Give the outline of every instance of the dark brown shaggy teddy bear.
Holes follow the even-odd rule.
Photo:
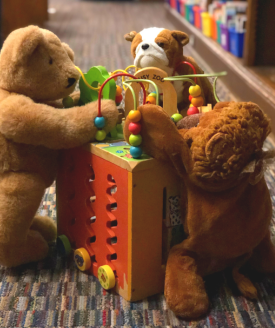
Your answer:
[[[193,120],[195,127],[178,130],[170,118],[160,107],[153,105],[146,105],[139,107],[142,115],[142,147],[147,154],[170,165],[177,173],[183,182],[181,202],[183,213],[187,212],[184,223],[185,231],[188,236],[186,240],[171,249],[166,267],[165,294],[168,305],[176,314],[186,319],[194,319],[206,314],[209,307],[209,301],[204,285],[203,277],[231,266],[234,280],[242,294],[249,298],[257,298],[257,291],[249,279],[238,271],[246,263],[263,273],[275,273],[275,249],[270,239],[269,226],[272,214],[271,200],[265,180],[261,173],[263,160],[266,155],[262,150],[263,143],[270,131],[270,124],[266,116],[255,103],[231,103],[218,103],[213,110]],[[127,119],[124,132],[127,141],[130,134],[128,130],[129,119]],[[254,168],[247,171],[248,165]]]

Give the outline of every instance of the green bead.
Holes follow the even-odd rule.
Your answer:
[[[152,96],[152,97],[156,98],[156,93],[151,93],[147,96]]]
[[[178,113],[175,114],[174,113],[171,117],[174,121],[176,123],[184,117],[180,114]]]
[[[135,147],[140,145],[142,143],[142,139],[141,135],[135,135],[131,134],[129,138],[129,142],[131,146],[135,146]]]
[[[65,97],[62,101],[62,105],[63,103],[64,108],[70,108],[74,106],[74,102],[72,98],[69,96],[67,97]]]
[[[98,141],[103,141],[106,137],[106,132],[103,130],[98,130],[96,133],[95,139]]]

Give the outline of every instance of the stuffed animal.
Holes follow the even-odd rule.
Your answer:
[[[192,68],[185,64],[180,64],[184,61],[191,63],[195,68],[197,74],[204,74],[203,70],[199,67],[192,57],[187,57],[183,55],[183,47],[189,42],[189,38],[186,33],[179,31],[171,31],[167,29],[154,27],[152,28],[147,28],[138,33],[133,31],[123,36],[126,40],[131,42],[131,52],[134,59],[134,65],[139,68],[152,67],[156,67],[165,71],[169,76],[176,75],[181,75],[194,74]],[[177,81],[179,82],[174,82],[174,86],[177,92],[178,110],[182,112],[180,113],[186,116],[186,112],[190,104],[189,97],[189,87],[192,85],[188,82]],[[215,105],[216,101],[213,93],[213,89],[211,84],[207,78],[197,78],[197,82],[201,88],[201,95],[204,101],[204,105],[210,104]]]
[[[168,305],[177,315],[187,319],[196,319],[208,312],[209,302],[202,277],[229,267],[232,269],[233,278],[242,294],[251,299],[257,298],[257,291],[250,280],[238,270],[245,264],[259,271],[270,274],[275,272],[275,248],[271,242],[269,227],[272,215],[271,201],[268,189],[262,173],[263,162],[270,154],[262,151],[263,143],[270,131],[270,124],[266,116],[256,104],[249,102],[235,102],[225,103],[221,102],[216,105],[214,110],[196,117],[193,128],[188,124],[177,123],[182,126],[189,126],[189,129],[178,129],[168,115],[157,105],[145,105],[138,108],[142,114],[141,125],[142,145],[144,152],[165,163],[175,170],[182,181],[182,193],[181,200],[182,212],[187,209],[184,224],[187,239],[170,250],[166,268],[165,287],[165,294]],[[124,132],[127,141],[130,134],[128,128],[130,120],[126,119]],[[188,120],[192,118],[186,117],[182,120]]]
[[[94,120],[97,115],[97,103],[91,103],[81,107],[75,107],[68,109],[56,109],[43,103],[53,102],[72,93],[79,78],[79,74],[73,63],[74,52],[65,44],[60,42],[57,36],[49,31],[32,26],[13,31],[4,42],[0,57],[0,195],[0,264],[9,267],[43,259],[48,254],[48,242],[56,239],[56,227],[51,218],[35,215],[46,187],[51,185],[56,176],[58,163],[58,149],[76,147],[94,139],[97,129],[94,125]],[[118,114],[115,103],[109,100],[102,101],[102,113],[106,120],[106,132],[110,131],[117,122]]]

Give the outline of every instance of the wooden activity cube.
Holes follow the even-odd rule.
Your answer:
[[[179,213],[179,182],[174,172],[149,156],[143,155],[141,159],[135,160],[129,154],[130,146],[123,141],[109,144],[90,144],[84,147],[63,151],[57,181],[57,202],[58,234],[67,236],[73,249],[85,249],[89,257],[87,271],[98,277],[98,269],[106,264],[115,277],[115,290],[128,301],[136,301],[163,291],[164,283],[164,263],[163,254],[168,251],[163,249],[163,226],[170,227],[179,223],[178,221],[171,223],[171,213]],[[173,205],[170,200],[176,200]]]

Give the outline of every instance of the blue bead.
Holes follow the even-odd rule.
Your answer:
[[[137,158],[139,158],[142,154],[142,150],[141,148],[137,146],[135,147],[136,146],[131,146],[130,149],[130,153],[132,157],[136,159]]]
[[[155,91],[150,92],[156,94],[156,91]]]
[[[105,125],[105,118],[103,117],[96,117],[94,121],[95,126],[98,128],[103,128]]]

